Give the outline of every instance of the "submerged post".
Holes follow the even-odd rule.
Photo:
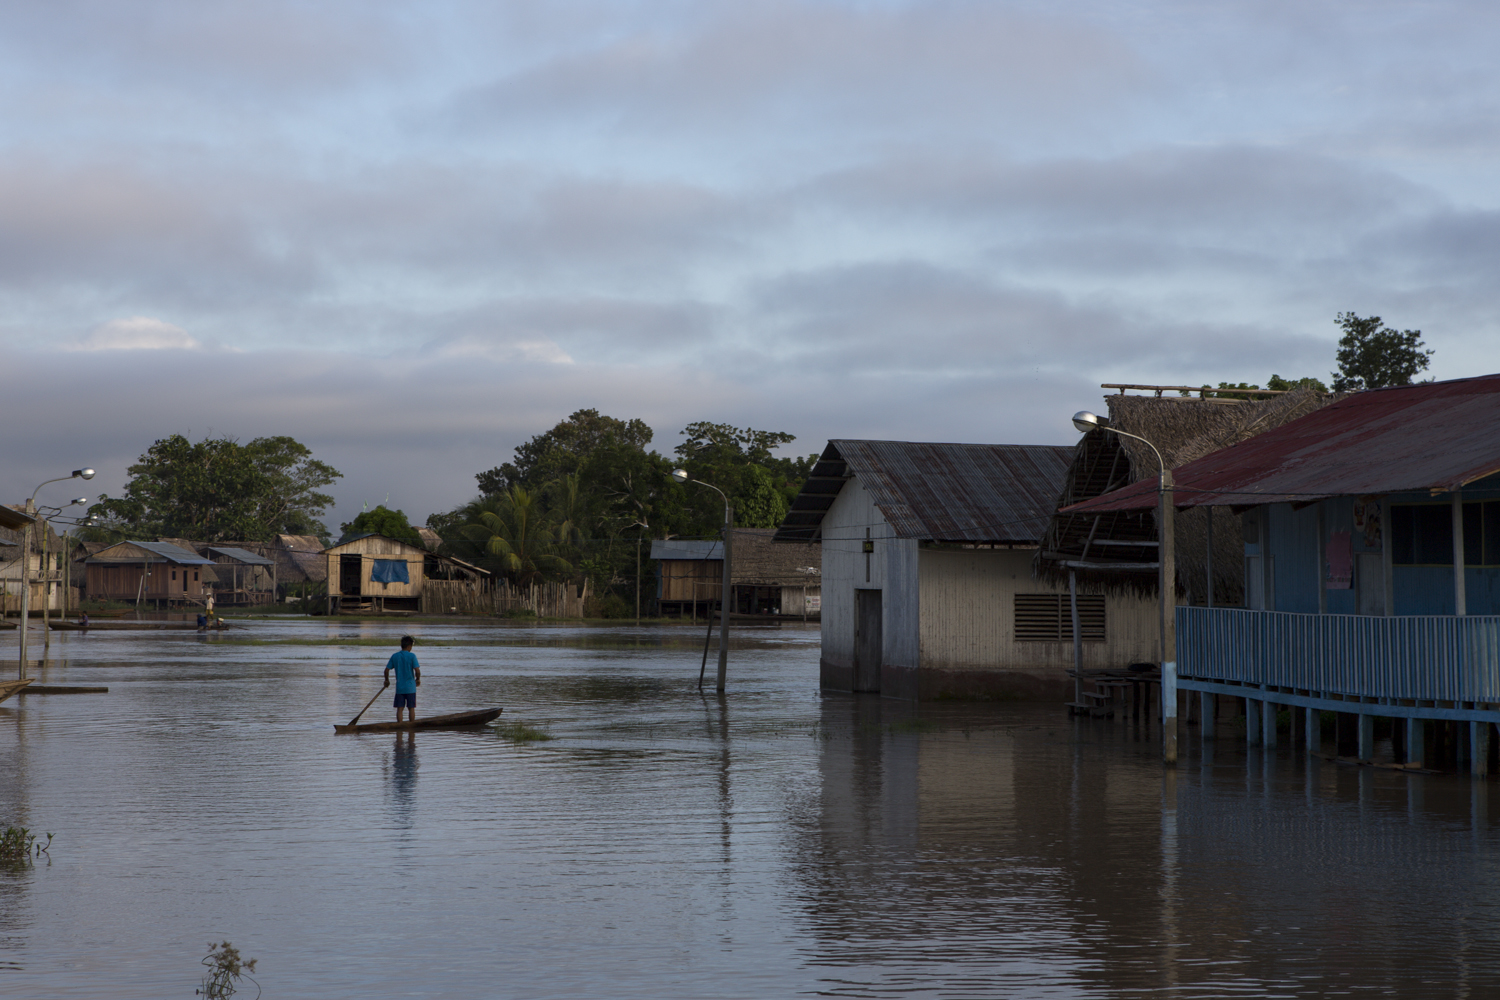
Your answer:
[[[723,567],[721,605],[720,639],[716,686],[716,691],[722,695],[726,689],[727,665],[727,653],[729,638],[729,616],[731,612],[732,598],[731,571],[733,519],[733,508],[726,500],[723,548]]]
[[[1175,765],[1178,756],[1177,701],[1177,674],[1175,628],[1175,506],[1172,494],[1172,475],[1163,462],[1160,479],[1160,519],[1161,525],[1159,545],[1160,600],[1162,667],[1161,671],[1163,731],[1163,761]]]
[[[1455,616],[1466,616],[1465,543],[1461,489],[1452,491],[1451,508],[1453,558],[1454,576],[1453,582],[1455,606]]]

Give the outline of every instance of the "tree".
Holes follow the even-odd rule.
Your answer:
[[[120,497],[103,496],[88,512],[102,520],[101,529],[139,536],[173,536],[205,541],[245,540],[262,541],[279,532],[326,534],[326,528],[316,519],[333,498],[316,491],[341,475],[328,465],[311,459],[309,450],[289,437],[257,439],[243,446],[230,437],[207,438],[195,444],[180,434],[156,441],[128,470],[131,477]]]
[[[406,515],[400,509],[392,510],[381,504],[372,509],[363,511],[350,522],[341,525],[344,538],[367,534],[374,534],[420,547],[425,547],[421,537],[411,525]]]
[[[333,502],[333,497],[320,491],[342,475],[326,463],[312,458],[311,450],[287,435],[253,439],[245,448],[256,467],[265,478],[264,490],[257,499],[256,519],[267,527],[271,533],[314,535],[327,539],[329,533],[327,528],[319,519]]]
[[[1327,386],[1320,380],[1312,377],[1305,377],[1293,380],[1285,379],[1273,373],[1268,382],[1266,388],[1274,390],[1290,391],[1302,388],[1308,388],[1318,392],[1325,393],[1329,391]]]
[[[783,459],[772,455],[772,449],[793,442],[796,436],[785,432],[771,432],[707,422],[695,422],[683,430],[685,439],[676,449],[676,453],[689,472],[724,491],[736,509],[736,525],[743,527],[776,527],[784,517],[790,503],[816,461],[816,455],[803,459]]]
[[[497,560],[501,571],[516,584],[527,584],[547,574],[571,574],[572,566],[555,552],[556,526],[539,505],[535,496],[522,486],[512,486],[501,496],[487,498],[473,506],[474,520],[463,529],[468,538],[480,544],[487,555]]]
[[[513,484],[533,489],[562,476],[577,473],[594,453],[602,449],[623,447],[643,452],[653,437],[652,429],[639,419],[625,421],[603,415],[593,408],[577,411],[548,431],[517,447],[514,460],[476,475],[482,494],[502,494]]]
[[[1379,316],[1363,318],[1352,312],[1338,314],[1337,323],[1345,331],[1340,340],[1336,358],[1340,370],[1333,374],[1333,391],[1342,392],[1410,385],[1417,374],[1427,369],[1432,350],[1425,349],[1419,329],[1399,331],[1382,325],[1383,321]]]

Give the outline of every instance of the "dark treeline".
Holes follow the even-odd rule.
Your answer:
[[[634,587],[637,560],[653,538],[719,538],[723,517],[723,499],[708,486],[674,481],[670,472],[677,467],[723,491],[734,506],[736,527],[777,527],[817,457],[791,459],[774,456],[773,449],[795,441],[794,435],[704,422],[690,424],[671,458],[650,449],[654,431],[640,419],[622,420],[583,409],[516,448],[511,461],[476,475],[480,494],[468,503],[427,519],[453,555],[470,560],[520,585],[539,580],[591,581],[596,595],[613,592],[621,604]]]

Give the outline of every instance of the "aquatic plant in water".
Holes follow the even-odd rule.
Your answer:
[[[258,998],[261,994],[259,983],[245,973],[254,971],[256,959],[242,960],[238,949],[226,940],[216,946],[212,941],[208,943],[209,952],[201,963],[209,970],[195,994],[219,1000],[233,996],[238,990],[240,979],[247,979],[256,986]]]
[[[495,732],[503,738],[518,742],[550,741],[556,738],[543,731],[520,722],[511,722],[495,727]]]
[[[45,834],[46,842],[38,845],[36,834],[23,827],[7,826],[3,833],[0,833],[0,861],[10,862],[29,861],[46,853],[50,859],[49,849],[54,835],[50,832]]]

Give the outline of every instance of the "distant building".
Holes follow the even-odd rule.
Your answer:
[[[87,596],[92,600],[149,603],[165,607],[203,603],[215,579],[212,561],[189,549],[168,542],[124,541],[103,548],[85,560]]]
[[[774,544],[774,529],[741,529],[735,529],[732,543],[731,564],[732,614],[779,615],[818,618],[821,607],[821,552],[818,543]],[[660,614],[687,616],[707,614],[718,608],[722,598],[722,541],[653,540],[650,557],[658,562],[656,597]]]
[[[323,550],[328,583],[327,608],[329,614],[343,612],[419,611],[428,610],[423,600],[429,590],[439,597],[431,610],[447,610],[459,595],[476,596],[485,590],[489,572],[454,558],[433,553],[424,548],[375,534],[368,534],[346,539]]]
[[[822,542],[822,628],[821,685],[828,690],[875,692],[898,698],[1068,698],[1073,686],[1067,671],[1074,665],[1072,615],[1067,587],[1033,580],[1031,561],[1052,513],[1073,453],[1072,447],[831,440],[774,537],[779,541]],[[1155,657],[1156,606],[1133,594],[1093,592],[1080,596],[1082,668],[1119,667]]]

